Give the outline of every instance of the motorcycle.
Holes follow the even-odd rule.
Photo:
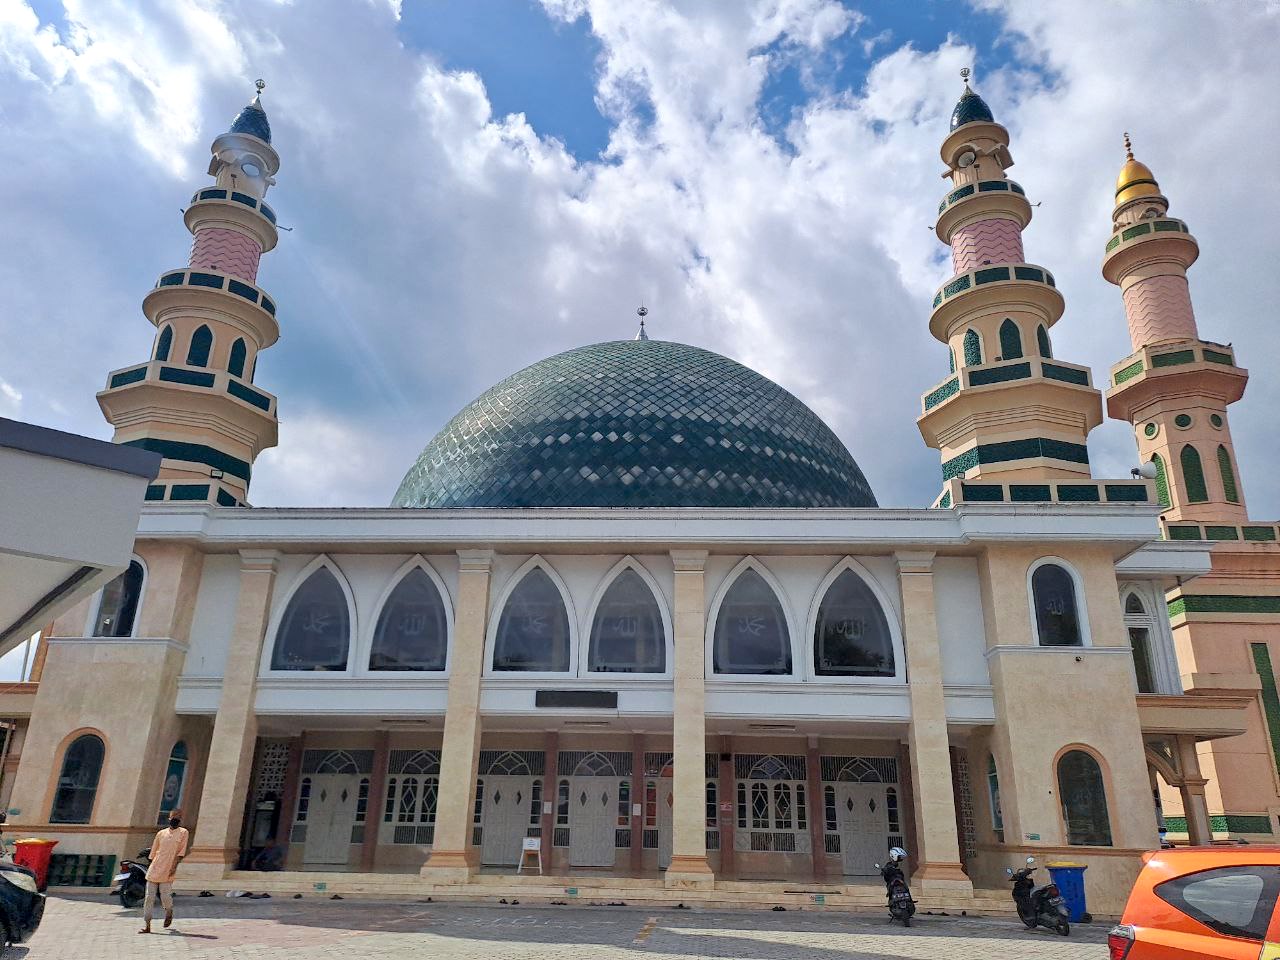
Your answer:
[[[1028,857],[1026,861],[1027,866],[1015,872],[1012,868],[1006,867],[1006,874],[1013,884],[1012,893],[1019,917],[1030,930],[1042,925],[1065,937],[1070,934],[1069,914],[1063,897],[1057,885],[1051,882],[1037,887],[1030,876],[1036,870],[1034,857]]]
[[[901,922],[905,927],[909,927],[916,908],[915,902],[912,898],[900,865],[906,859],[906,850],[896,847],[891,850],[888,862],[883,867],[877,862],[874,867],[879,870],[886,887],[888,907],[891,919]]]
[[[112,895],[119,896],[123,907],[129,909],[136,908],[144,902],[146,890],[146,873],[150,863],[150,848],[140,851],[137,860],[122,860],[119,873],[114,877],[114,882],[120,886],[112,891]]]

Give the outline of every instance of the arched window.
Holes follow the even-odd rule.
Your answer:
[[[440,671],[445,669],[448,637],[445,607],[439,590],[427,572],[415,566],[404,575],[388,597],[381,611],[375,629],[368,667],[372,671]]]
[[[1036,334],[1038,349],[1041,356],[1045,358],[1052,358],[1052,351],[1050,339],[1045,326],[1042,324],[1037,326],[1037,330]]]
[[[1139,693],[1156,693],[1150,638],[1151,619],[1138,595],[1131,592],[1126,599],[1124,614],[1134,661],[1137,689]]]
[[[192,366],[204,367],[208,365],[213,342],[213,335],[208,325],[200,325],[192,335],[187,357],[187,365]]]
[[[1181,449],[1180,459],[1185,489],[1188,501],[1192,503],[1206,502],[1208,498],[1206,485],[1200,457],[1196,449],[1192,445],[1188,444]]]
[[[1097,760],[1091,755],[1081,750],[1070,750],[1059,759],[1057,773],[1060,799],[1069,845],[1083,845],[1110,846],[1112,842],[1103,776]]]
[[[49,823],[88,824],[90,820],[105,755],[105,746],[101,738],[93,734],[85,734],[73,741],[66,749],[49,819]]]
[[[964,336],[963,343],[964,362],[967,367],[982,364],[982,352],[980,339],[976,331],[969,329]]]
[[[128,637],[132,634],[144,580],[144,570],[140,563],[135,560],[130,562],[128,568],[104,587],[95,620],[93,637]]]
[[[666,640],[661,612],[649,586],[635,570],[628,568],[619,573],[606,590],[596,610],[590,634],[589,671],[595,672],[664,673]]]
[[[172,344],[173,334],[171,326],[167,325],[162,328],[157,341],[155,355],[155,359],[159,361],[168,361]]]
[[[1170,499],[1167,473],[1163,459],[1157,454],[1153,454],[1151,460],[1156,468],[1155,486],[1159,502],[1163,507],[1169,507],[1171,503]]]
[[[1006,318],[1002,323],[999,329],[999,335],[1002,361],[1019,358],[1023,356],[1022,344],[1020,331],[1016,323],[1011,318]]]
[[[1239,503],[1239,496],[1235,477],[1230,455],[1225,445],[1220,444],[1217,449],[1217,457],[1225,498],[1228,502]]]
[[[736,579],[725,595],[718,612],[713,641],[713,668],[715,673],[784,675],[793,672],[789,633],[784,612],[773,590],[757,571],[748,567]]]
[[[895,673],[892,639],[887,619],[876,597],[865,581],[851,569],[845,569],[827,590],[819,609],[814,634],[814,659],[815,673],[820,676],[861,676],[892,677]]]
[[[535,566],[522,578],[508,598],[497,628],[493,667],[497,671],[564,672],[570,670],[570,625],[564,602],[559,590],[546,571]]]
[[[239,378],[243,378],[247,352],[245,342],[243,338],[238,338],[233,344],[230,351],[228,365],[228,373]]]
[[[350,616],[345,594],[334,573],[326,566],[320,566],[308,577],[290,598],[276,635],[271,664],[271,670],[304,671],[341,671],[346,669],[350,634]]]
[[[997,768],[993,756],[989,754],[988,761],[987,781],[991,816],[992,827],[1000,842],[1003,842],[1003,817]]]
[[[184,788],[188,754],[185,742],[179,740],[171,750],[163,787],[158,819],[158,824],[164,824],[172,811],[180,807]]]
[[[953,349],[949,349],[949,372],[954,374],[956,370],[956,361],[955,352]]]
[[[1082,644],[1074,581],[1070,573],[1060,565],[1046,562],[1035,569],[1031,583],[1039,644],[1045,646],[1078,646]]]

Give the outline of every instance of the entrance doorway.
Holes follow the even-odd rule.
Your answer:
[[[489,776],[481,779],[482,805],[482,865],[516,866],[520,862],[522,842],[529,834],[529,826],[538,827],[541,804],[539,787],[541,782],[526,776]]]
[[[874,783],[842,783],[835,786],[836,807],[841,843],[843,871],[846,876],[873,876],[877,874],[875,863],[883,863],[887,854],[888,816],[888,805],[886,801],[886,786]]]
[[[359,842],[367,812],[370,789],[369,770],[372,760],[372,751],[305,751],[303,759],[303,772],[295,817],[295,829],[305,827],[304,867],[347,866],[352,843]]]
[[[559,768],[562,775],[557,788],[557,826],[568,826],[569,863],[571,867],[612,867],[615,863],[615,849],[618,844],[629,845],[630,809],[630,754],[593,752],[578,754],[561,754]]]

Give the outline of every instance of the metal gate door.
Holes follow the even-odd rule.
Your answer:
[[[618,779],[603,777],[575,777],[570,779],[570,865],[586,867],[610,867],[614,865],[615,848],[615,833],[618,815]]]
[[[357,775],[337,774],[312,774],[311,797],[303,862],[307,865],[346,865],[348,861],[360,779]]]
[[[532,777],[488,776],[483,778],[484,790],[482,806],[482,864],[516,866],[520,861],[522,840],[526,837],[531,813]]]
[[[877,874],[875,863],[883,863],[887,855],[888,820],[885,785],[877,783],[841,783],[836,786],[837,810],[839,821],[844,875],[852,876],[873,876]]]
[[[657,780],[657,817],[659,836],[659,869],[667,869],[671,862],[673,843],[673,781],[670,777]]]

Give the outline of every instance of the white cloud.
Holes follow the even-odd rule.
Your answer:
[[[751,3],[543,0],[549,15],[568,22],[585,16],[602,47],[595,95],[613,125],[604,161],[582,163],[520,115],[494,116],[482,78],[414,52],[398,32],[396,4],[141,2],[67,2],[76,26],[53,31],[21,5],[0,11],[0,163],[41,172],[6,199],[8,216],[25,228],[0,235],[0,343],[13,344],[0,371],[27,398],[26,417],[108,436],[93,399],[109,371],[145,357],[152,335],[137,306],[158,273],[184,260],[189,240],[175,211],[199,180],[208,144],[245,100],[259,74],[283,164],[272,202],[291,231],[264,261],[260,281],[280,303],[283,338],[261,361],[257,382],[280,396],[281,446],[259,458],[251,499],[256,503],[385,504],[422,446],[461,405],[512,370],[570,346],[633,334],[633,307],[646,301],[653,335],[706,345],[757,367],[812,404],[847,442],[885,504],[925,504],[938,487],[938,454],[925,448],[914,425],[919,395],[946,375],[946,351],[926,334],[930,297],[949,269],[929,225],[943,186],[937,154],[964,64],[981,60],[960,35],[934,50],[877,35],[866,85],[849,93],[818,93],[794,115],[781,144],[760,117],[761,91],[780,67],[816,65],[863,20],[830,0]],[[1063,359],[1092,364],[1100,384],[1110,363],[1129,353],[1119,295],[1098,273],[1124,128],[1204,247],[1191,279],[1203,336],[1233,341],[1261,373],[1233,418],[1245,480],[1256,507],[1280,496],[1265,411],[1279,403],[1280,379],[1265,368],[1278,281],[1269,261],[1278,200],[1265,184],[1278,144],[1271,100],[1280,69],[1270,54],[1280,33],[1270,8],[1178,4],[1156,20],[1143,8],[1100,3],[994,5],[1023,66],[979,73],[981,90],[1014,135],[1015,176],[1041,204],[1027,235],[1028,257],[1054,269],[1069,305],[1054,342]],[[1095,433],[1095,472],[1125,474],[1134,446],[1124,425]]]

